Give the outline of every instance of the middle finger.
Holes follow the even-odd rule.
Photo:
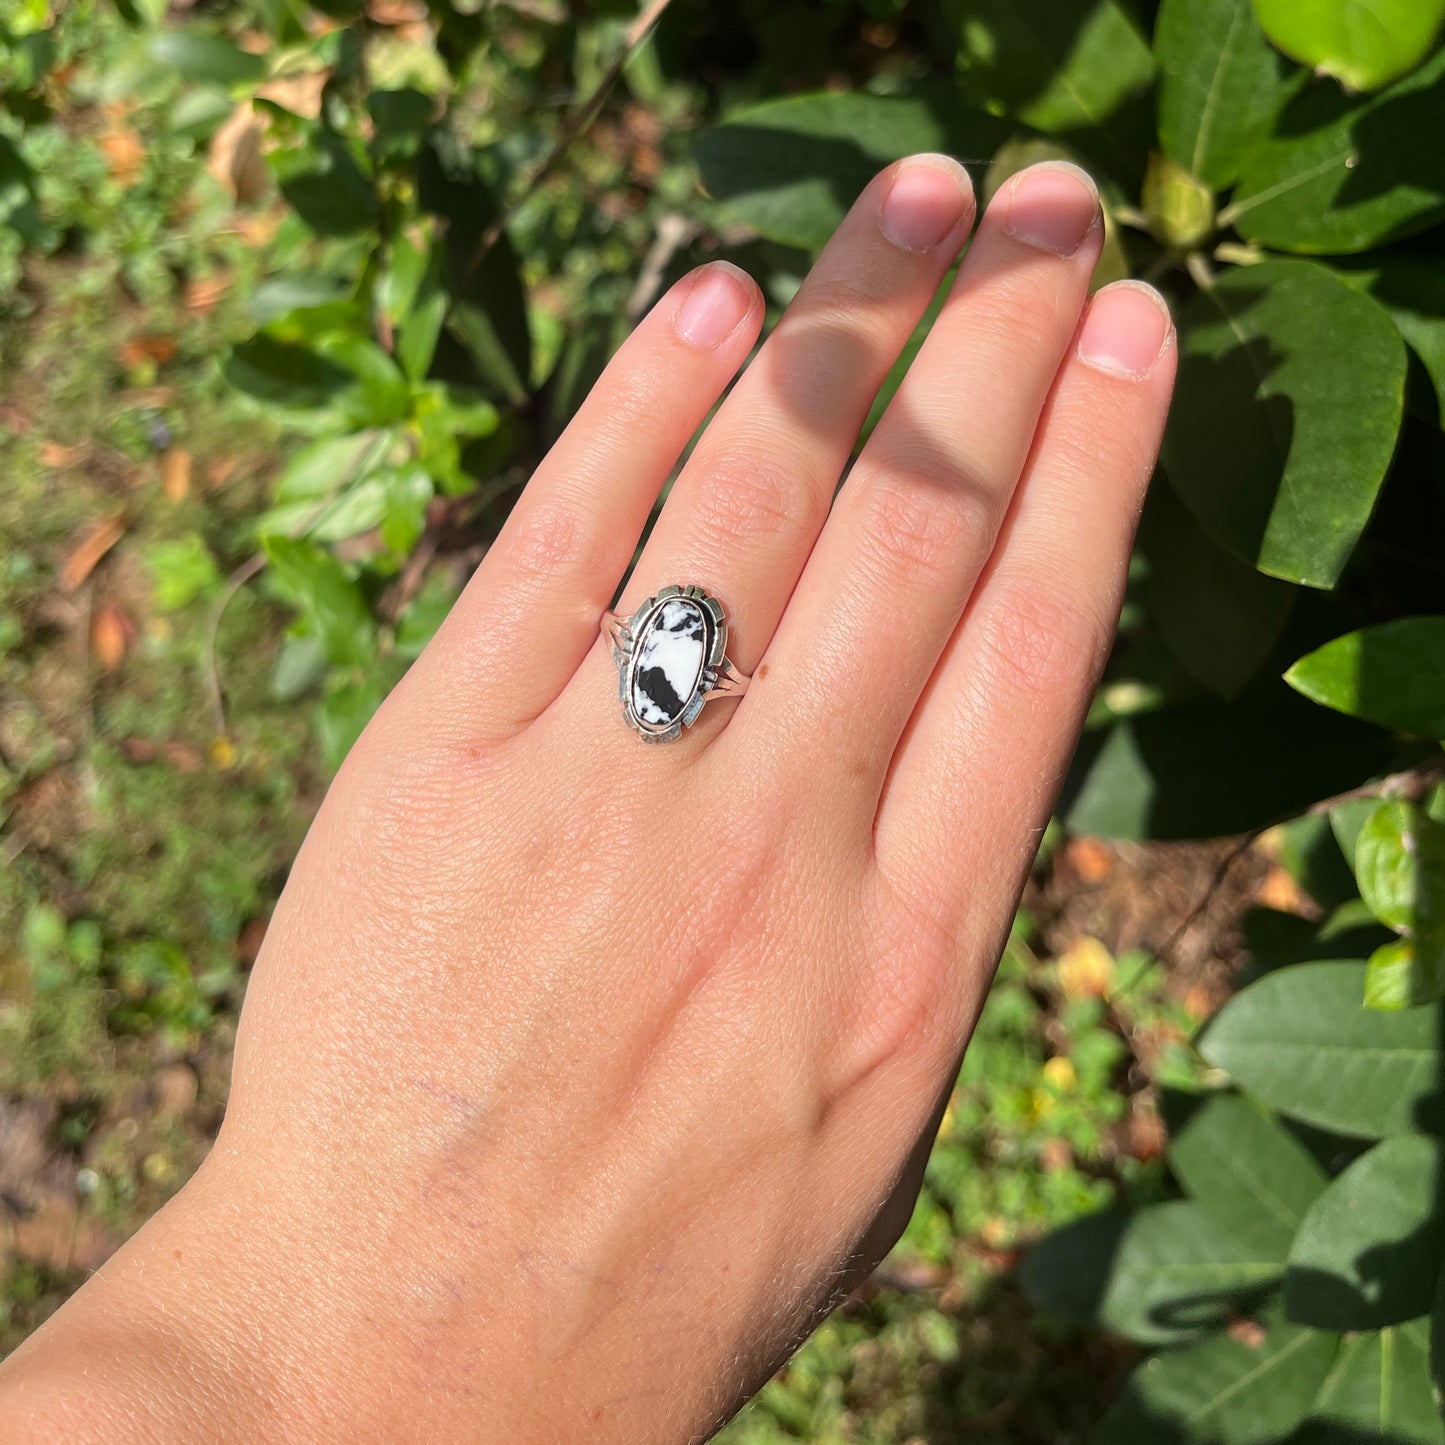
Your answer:
[[[746,671],[756,664],[771,636],[829,508],[837,482],[878,390],[950,266],[973,222],[973,195],[967,172],[949,157],[924,154],[897,163],[871,181],[829,242],[792,303],[703,435],[665,503],[618,609],[625,614],[658,588],[673,583],[699,585],[720,597],[728,611],[732,660]]]
[[[991,551],[1029,450],[1047,394],[1076,326],[1103,238],[1097,191],[1085,173],[1070,165],[1049,161],[1020,173],[992,202],[939,318],[844,485],[768,655],[768,704],[754,707],[755,723],[774,733],[814,735],[840,771],[880,787],[895,745]]]

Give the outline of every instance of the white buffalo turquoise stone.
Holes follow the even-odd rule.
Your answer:
[[[650,728],[666,728],[681,718],[697,687],[704,667],[707,640],[704,613],[697,603],[687,599],[671,599],[653,611],[635,645],[630,705],[636,718]]]

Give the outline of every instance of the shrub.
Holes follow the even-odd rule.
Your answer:
[[[1443,1],[1282,0],[748,0],[724,10],[676,0],[653,32],[611,3],[567,23],[545,5],[271,0],[168,19],[159,0],[127,0],[134,41],[108,84],[166,109],[174,145],[210,148],[215,170],[241,205],[285,202],[272,250],[282,267],[252,298],[255,328],[223,362],[230,383],[301,437],[254,526],[249,566],[296,614],[274,674],[279,694],[316,698],[322,746],[334,764],[435,626],[521,484],[631,320],[672,274],[719,250],[737,256],[781,305],[853,197],[876,168],[911,150],[949,150],[974,164],[985,195],[1026,162],[1067,155],[1099,177],[1109,225],[1101,278],[1143,275],[1169,292],[1181,327],[1181,380],[1159,476],[1144,514],[1122,631],[1059,808],[1068,828],[1127,838],[1252,834],[1283,820],[1322,918],[1255,917],[1250,935],[1259,974],[1198,1041],[1221,1088],[1176,1102],[1170,1161],[1183,1198],[1081,1222],[1036,1252],[1029,1273],[1046,1302],[1162,1350],[1139,1370],[1103,1437],[1209,1441],[1443,1438],[1430,1391],[1431,1325],[1445,1245],[1440,1196],[1439,1011],[1445,992],[1445,808],[1433,788],[1445,726],[1445,259],[1445,50],[1436,48]],[[45,76],[68,42],[43,5],[22,4],[0,36],[0,208],[12,249],[63,243],[45,199]]]

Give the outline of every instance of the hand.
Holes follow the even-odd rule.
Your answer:
[[[932,1135],[1113,634],[1130,546],[1174,374],[1173,332],[1159,298],[1131,283],[1085,298],[1103,234],[1094,188],[1073,167],[1038,166],[1004,186],[983,218],[942,313],[887,413],[834,495],[876,391],[973,226],[968,177],[949,159],[917,156],[870,184],[690,455],[622,596],[623,614],[667,583],[699,583],[729,608],[731,658],[756,677],[745,699],[713,701],[675,744],[645,747],[619,716],[616,670],[597,631],[669,472],[756,340],[764,307],[753,283],[722,262],[690,274],[639,325],[534,478],[449,620],[350,754],[311,830],[274,918],[242,1013],[230,1107],[215,1150],[193,1182],[0,1371],[0,1404],[39,1438],[674,1442],[703,1439],[768,1375],[844,1290],[879,1260],[905,1224]]]

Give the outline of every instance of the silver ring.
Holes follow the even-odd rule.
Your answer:
[[[619,674],[619,695],[625,720],[647,743],[671,742],[695,722],[705,703],[716,697],[741,697],[751,680],[725,657],[728,629],[721,603],[698,586],[665,586],[627,618],[610,611],[603,614],[601,632],[608,638]]]

